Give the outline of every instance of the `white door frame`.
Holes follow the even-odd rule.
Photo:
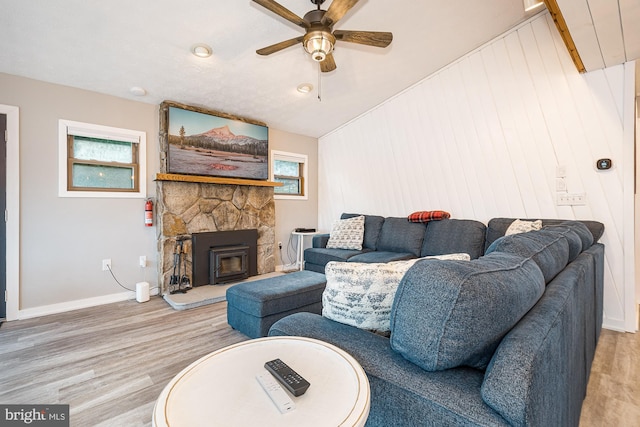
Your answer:
[[[0,104],[0,114],[7,114],[7,131],[8,137],[7,141],[6,194],[7,217],[6,228],[6,287],[7,291],[6,312],[6,319],[9,321],[18,319],[19,314],[20,266],[20,237],[19,233],[20,209],[20,186],[19,163],[19,108],[15,106],[4,105]]]
[[[635,163],[634,167],[635,175],[635,183],[634,206],[635,210],[634,217],[634,239],[635,245],[634,264],[636,268],[634,277],[635,289],[635,329],[637,332],[640,319],[640,230],[640,171],[637,170],[640,168],[640,92],[636,95],[635,108],[635,117],[636,129],[634,145],[635,153]],[[640,72],[636,71],[638,82],[635,84],[640,88]]]

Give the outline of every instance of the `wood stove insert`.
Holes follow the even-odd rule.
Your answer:
[[[222,284],[240,280],[257,274],[257,228],[248,230],[241,230],[195,233],[192,236],[192,285],[197,286]]]

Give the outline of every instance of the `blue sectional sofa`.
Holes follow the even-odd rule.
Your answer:
[[[293,335],[311,337],[332,343],[353,355],[365,369],[371,386],[371,406],[367,426],[577,426],[602,322],[602,305],[604,246],[597,242],[605,229],[601,223],[590,221],[543,220],[543,228],[539,231],[503,236],[512,219],[496,218],[489,222],[483,236],[481,256],[468,261],[419,260],[409,268],[398,286],[391,311],[391,333],[389,338],[311,313],[297,313],[279,320],[271,327],[269,335]],[[432,226],[443,229],[458,223],[445,220],[427,224],[425,235]],[[380,248],[380,234],[375,245],[370,244],[365,255]],[[448,245],[461,246],[455,239],[449,239]]]
[[[375,263],[396,261],[420,257],[456,253],[468,253],[473,260],[484,253],[486,226],[481,222],[473,220],[451,219],[421,223],[408,222],[407,218],[365,215],[363,250],[337,249],[326,248],[330,234],[321,234],[314,236],[311,248],[304,250],[304,269],[323,273],[326,265],[329,261]],[[352,218],[360,214],[343,213],[341,219]]]

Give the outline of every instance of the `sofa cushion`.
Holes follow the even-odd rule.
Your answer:
[[[568,226],[562,225],[549,225],[542,228],[546,230],[550,230],[559,233],[564,236],[567,240],[569,247],[569,256],[568,263],[572,262],[582,251],[582,247],[583,243],[582,240],[578,234]]]
[[[363,251],[338,249],[316,248],[309,248],[304,251],[304,257],[305,263],[315,264],[325,266],[328,262],[333,261],[345,262],[350,258],[356,255],[364,253]]]
[[[414,254],[406,252],[399,252],[377,251],[371,251],[355,255],[347,260],[349,262],[372,263],[381,263],[405,260],[417,258]]]
[[[540,230],[542,227],[542,221],[540,220],[531,221],[525,220],[515,219],[509,226],[505,232],[506,236],[514,234],[517,234],[531,231]]]
[[[356,217],[334,221],[326,247],[329,249],[339,249],[362,250],[363,239],[364,235],[364,216],[358,216]]]
[[[430,222],[427,227],[420,255],[421,257],[452,253],[466,253],[470,255],[471,259],[475,259],[481,256],[484,252],[484,246],[486,227],[482,222],[471,220],[450,219],[446,220]]]
[[[544,276],[534,261],[510,253],[496,252],[468,262],[460,261],[419,260],[407,271],[398,288],[392,308],[390,323],[392,348],[408,360],[428,371],[438,371],[464,365],[481,369],[485,368],[502,338],[536,302],[544,292]]]
[[[493,218],[488,222],[487,226],[485,248],[487,248],[497,239],[505,235],[506,230],[514,220],[514,218]],[[592,236],[592,243],[598,241],[604,232],[604,226],[601,222],[585,220],[583,221],[577,221],[557,219],[542,219],[543,227],[549,225],[560,225],[558,224],[568,225],[565,223],[578,223],[583,225],[588,229]],[[588,246],[585,246],[583,241],[583,250],[586,250]]]
[[[383,223],[378,242],[377,250],[381,251],[398,252],[408,252],[419,258],[426,228],[426,225],[422,223],[414,223],[410,222],[405,218],[387,217]]]
[[[323,307],[322,315],[333,320],[360,328],[382,333],[389,332],[390,311],[397,288],[406,271],[419,259],[379,263],[331,262],[326,265],[325,272],[327,285],[322,297]],[[470,260],[469,254],[448,254],[434,257],[433,258],[452,260]]]
[[[405,359],[390,348],[388,339],[311,313],[297,313],[278,321],[269,331],[269,336],[300,336],[313,338],[330,343],[344,350],[355,358],[365,370],[370,385],[371,409],[366,423],[366,427],[429,426],[435,427],[454,426],[490,426],[495,427],[508,425],[504,419],[481,399],[480,390],[484,373],[475,369],[463,367],[437,372],[428,373],[419,367]]]
[[[329,233],[324,233],[320,234],[317,234],[312,237],[312,247],[315,248],[325,248],[329,238]]]
[[[559,225],[567,226],[579,236],[582,241],[582,250],[589,248],[593,244],[595,240],[594,236],[587,226],[587,225],[579,221],[562,221]]]
[[[364,229],[363,248],[372,250],[376,250],[378,240],[381,229],[384,222],[384,217],[380,216],[370,215],[364,215],[365,217]],[[358,216],[361,214],[342,213],[341,219],[346,219]]]
[[[494,252],[502,252],[511,253],[526,258],[531,258],[536,263],[543,273],[545,279],[545,283],[549,283],[567,264],[569,259],[569,247],[567,239],[561,234],[550,230],[540,230],[525,233],[515,234],[509,236],[505,236],[497,240],[487,249],[486,254]]]

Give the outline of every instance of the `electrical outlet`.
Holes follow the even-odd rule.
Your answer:
[[[141,268],[145,268],[147,265],[147,260],[145,255],[139,257],[139,265]]]
[[[105,271],[109,271],[112,265],[111,263],[111,259],[103,259],[102,262],[102,270]]]

